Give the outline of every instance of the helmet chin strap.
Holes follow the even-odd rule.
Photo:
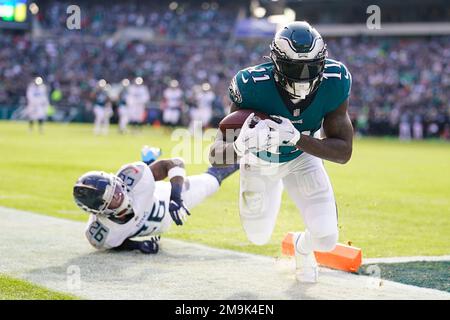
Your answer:
[[[294,87],[290,85],[288,81],[277,73],[275,73],[275,78],[276,80],[283,89],[288,93],[291,98],[291,100],[305,100],[307,96],[311,93],[310,90],[310,83],[294,83]]]
[[[104,211],[105,214],[109,216],[118,217],[119,213],[125,210],[127,211],[119,216],[124,216],[131,212],[132,208],[131,200],[128,195],[124,187],[122,187],[122,191],[124,195],[123,201],[119,207],[114,209],[108,209],[109,204],[110,204],[114,194],[115,189],[117,184],[119,184],[123,183],[120,179],[114,176],[112,185],[108,188],[108,191],[106,195],[107,200],[105,201],[106,203],[106,207]]]
[[[308,83],[294,83],[294,87],[292,87],[289,83],[286,85],[293,89],[292,91],[287,90],[293,98],[297,100],[298,99],[302,100],[306,99],[307,95],[311,94],[310,93],[310,84]],[[293,94],[292,92],[293,90]]]
[[[132,208],[130,199],[127,194],[121,204],[117,209],[114,209],[115,213],[114,216],[116,217],[120,216],[121,217],[128,215],[131,211],[131,207]],[[119,213],[123,212],[121,211],[125,210],[127,211],[122,214]]]

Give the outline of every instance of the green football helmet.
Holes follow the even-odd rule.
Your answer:
[[[270,57],[275,66],[274,71],[274,76],[276,83],[289,93],[291,97],[304,99],[316,91],[322,80],[327,52],[326,45],[320,34],[306,21],[291,22],[277,32],[270,46]]]

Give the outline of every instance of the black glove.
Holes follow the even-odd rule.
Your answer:
[[[186,215],[190,215],[190,213],[186,207],[184,206],[183,201],[181,198],[181,194],[182,186],[177,185],[172,183],[172,188],[171,192],[169,208],[169,212],[174,222],[178,225],[182,225],[183,223],[186,219]]]
[[[159,249],[159,245],[158,241],[160,240],[160,236],[156,236],[158,237],[154,237],[149,240],[142,241],[138,241],[127,239],[118,247],[114,248],[115,250],[120,251],[126,251],[139,250],[143,253],[148,254],[154,254],[158,253]]]

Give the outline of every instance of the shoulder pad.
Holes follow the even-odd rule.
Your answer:
[[[271,70],[272,66],[271,62],[258,65],[254,66],[243,69],[236,73],[236,74],[233,78],[229,87],[229,94],[231,101],[235,103],[239,107],[249,107],[244,105],[249,102],[247,97],[254,95],[256,90],[264,90],[267,88],[263,84],[272,79],[272,75]]]
[[[325,70],[323,74],[324,80],[328,81],[327,82],[327,96],[329,100],[327,104],[326,111],[327,112],[335,110],[338,107],[349,97],[351,90],[352,78],[350,73],[344,64],[338,61],[330,59],[327,59],[325,66]]]
[[[350,79],[351,76],[350,73],[344,64],[338,61],[330,59],[327,59],[325,65],[323,76],[327,79],[331,79],[335,78],[341,80],[346,79]]]
[[[149,168],[148,167],[145,163],[141,162],[135,162],[137,163],[133,163],[125,165],[118,171],[117,176],[123,180],[127,187],[128,191],[134,188],[139,181],[140,181],[144,174],[144,171]]]
[[[232,102],[235,103],[238,107],[242,102],[242,96],[237,83],[236,77],[237,77],[239,73],[233,77],[233,78],[229,86],[229,96]]]

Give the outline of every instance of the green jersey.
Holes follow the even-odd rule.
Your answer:
[[[344,64],[334,60],[326,59],[323,79],[318,88],[308,99],[307,103],[300,103],[296,106],[282,95],[282,90],[275,82],[273,72],[274,64],[270,62],[247,68],[238,72],[232,80],[229,90],[230,98],[237,107],[243,109],[252,109],[265,114],[282,116],[290,120],[298,131],[305,135],[312,135],[321,128],[322,122],[327,113],[334,111],[349,97],[351,88],[351,75]],[[267,161],[283,163],[297,158],[302,152],[294,146],[279,146],[277,154],[266,151],[255,154],[260,158]]]

